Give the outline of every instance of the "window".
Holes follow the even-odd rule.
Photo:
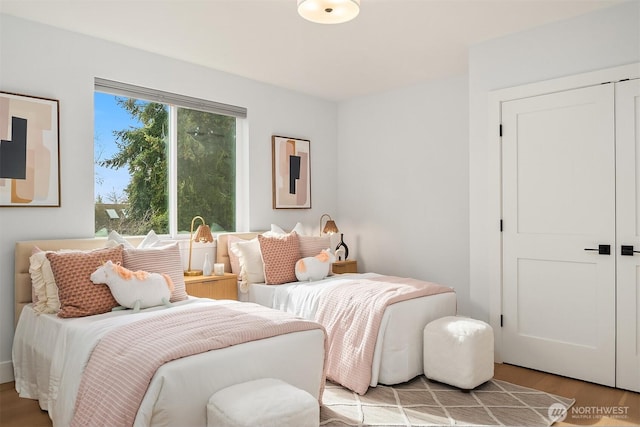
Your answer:
[[[176,235],[189,232],[192,218],[197,215],[202,216],[213,231],[236,231],[237,169],[238,136],[246,109],[138,87],[96,78],[94,98],[95,118],[94,152],[95,172],[95,233],[103,236],[113,229],[124,235],[142,235],[153,229],[158,234]]]

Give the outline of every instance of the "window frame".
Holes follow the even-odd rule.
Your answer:
[[[249,180],[247,175],[248,151],[245,137],[247,128],[247,112],[246,108],[142,87],[96,77],[94,85],[94,91],[110,95],[138,99],[150,102],[157,102],[169,107],[167,175],[167,207],[169,222],[169,238],[189,238],[184,234],[178,234],[178,196],[177,192],[178,174],[178,161],[177,120],[178,108],[186,108],[221,115],[236,117],[235,164],[235,230],[227,231],[235,231],[244,229],[248,222],[248,215],[245,208],[249,206],[248,187]]]

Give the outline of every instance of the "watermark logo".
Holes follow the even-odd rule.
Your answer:
[[[624,419],[628,418],[629,406],[576,406],[571,409],[571,419],[600,419],[605,417],[612,419]]]
[[[561,422],[566,418],[567,414],[567,407],[560,403],[553,403],[548,409],[548,415],[549,419],[553,422]]]
[[[566,406],[561,403],[554,403],[548,407],[548,416],[552,423],[564,421],[569,415],[572,420],[580,419],[591,420],[598,420],[603,418],[616,419],[624,419],[628,418],[629,406],[573,406],[570,411]]]

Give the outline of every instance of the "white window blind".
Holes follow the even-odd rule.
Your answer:
[[[95,77],[95,90],[136,99],[142,99],[148,101],[174,105],[191,109],[240,118],[247,118],[247,108],[231,105],[172,93],[105,79]]]

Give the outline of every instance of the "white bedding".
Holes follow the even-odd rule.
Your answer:
[[[381,323],[373,359],[371,381],[370,385],[375,387],[378,383],[390,385],[405,382],[423,373],[423,330],[427,323],[438,318],[456,314],[456,293],[450,292],[396,303],[387,307]],[[280,285],[251,284],[246,294],[238,294],[245,300],[276,308],[313,320],[317,306],[317,297],[346,280],[357,278],[371,278],[381,275],[374,273],[365,273],[361,274],[352,274],[334,275],[320,281],[312,282],[296,282]]]
[[[246,381],[268,377],[278,378],[319,397],[324,359],[324,336],[321,330],[310,330],[251,342],[176,360],[162,366],[153,378],[139,410],[134,425],[138,426],[191,425],[206,425],[206,403],[214,392],[231,385]],[[138,314],[122,311],[75,319],[61,319],[53,315],[37,315],[29,305],[23,309],[15,334],[13,352],[16,388],[20,396],[38,400],[42,409],[47,410],[55,426],[69,426],[83,368],[98,338],[119,325],[128,323],[133,315],[139,319],[156,315],[166,309],[161,307],[145,310]],[[183,307],[206,304],[217,304],[213,300],[190,298],[175,305],[171,310],[179,310]],[[260,363],[256,363],[256,354],[260,354]]]

